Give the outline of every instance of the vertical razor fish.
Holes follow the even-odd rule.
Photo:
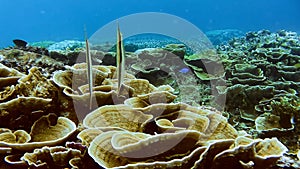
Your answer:
[[[123,43],[122,35],[120,31],[119,25],[118,23],[117,30],[117,58],[116,56],[117,62],[117,70],[118,88],[118,94],[120,94],[120,89],[124,79],[125,73],[125,55]]]
[[[91,111],[92,108],[92,102],[93,86],[93,78],[92,65],[92,61],[90,52],[89,43],[87,37],[86,28],[85,30],[85,37],[86,51],[86,55],[87,71],[87,76],[89,87],[89,95],[90,93],[89,102],[89,107]]]

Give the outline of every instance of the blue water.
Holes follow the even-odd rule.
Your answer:
[[[131,14],[142,12],[161,12],[175,15],[187,20],[195,25],[204,32],[219,29],[238,29],[244,31],[253,31],[263,29],[268,29],[272,31],[276,31],[282,29],[300,32],[300,21],[299,23],[300,14],[299,10],[300,4],[300,0],[203,0],[108,0],[110,1],[102,0],[1,0],[0,5],[0,19],[1,23],[0,30],[0,47],[5,47],[12,44],[12,39],[20,38],[30,42],[50,40],[53,41],[59,41],[67,39],[76,40],[84,40],[84,24],[87,28],[88,34],[92,34],[97,30],[106,24],[118,18]]]

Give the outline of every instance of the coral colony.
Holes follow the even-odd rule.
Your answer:
[[[77,168],[81,169],[98,168],[154,168],[235,169],[250,168],[254,169],[299,168],[299,131],[300,47],[299,37],[295,32],[283,31],[273,33],[266,30],[251,32],[218,45],[216,51],[205,51],[197,53],[187,53],[184,44],[169,44],[163,47],[140,49],[136,51],[125,51],[121,32],[118,26],[115,51],[104,52],[90,45],[86,37],[85,45],[81,42],[74,48],[49,51],[45,48],[32,46],[21,40],[13,40],[16,46],[0,50],[1,61],[0,68],[1,93],[0,98],[0,152],[1,157],[0,168]],[[210,94],[213,90],[217,92],[217,96],[226,98],[225,109],[219,109],[217,99]],[[220,72],[216,69],[209,71],[203,63],[210,64],[214,62],[224,66],[224,71]],[[172,63],[176,57],[184,60],[182,64]],[[83,61],[79,63],[75,63],[78,58]],[[214,85],[210,85],[209,81],[215,81]],[[220,58],[216,59],[217,54]]]

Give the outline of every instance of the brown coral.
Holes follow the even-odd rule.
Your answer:
[[[203,168],[207,168],[214,169],[227,164],[232,167],[241,168],[253,164],[256,168],[263,167],[267,168],[275,165],[276,161],[288,150],[277,139],[255,140],[242,136],[238,137],[239,133],[230,125],[220,112],[212,108],[206,107],[195,107],[180,103],[176,104],[168,103],[159,103],[135,108],[122,105],[114,105],[101,107],[85,119],[84,124],[89,124],[93,119],[99,125],[85,125],[87,128],[78,135],[82,142],[89,146],[89,154],[101,167],[108,168]],[[143,115],[149,118],[134,120]],[[140,115],[137,116],[128,115],[134,112]],[[273,147],[267,150],[266,147]],[[231,162],[226,161],[229,158]],[[248,159],[243,158],[248,156]],[[253,162],[248,163],[249,160]]]
[[[55,114],[49,114],[48,116],[44,116],[37,120],[32,126],[30,134],[23,130],[18,130],[13,133],[9,130],[0,134],[0,142],[1,146],[10,147],[14,149],[19,150],[26,151],[45,146],[49,146],[58,145],[63,142],[69,137],[76,131],[76,127],[75,123],[68,119],[63,117],[58,117],[57,120]]]

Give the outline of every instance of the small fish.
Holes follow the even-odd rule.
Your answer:
[[[188,68],[183,68],[179,70],[179,72],[184,73],[184,74],[189,72],[191,70]]]
[[[87,33],[85,28],[85,37],[86,51],[86,55],[87,71],[87,76],[89,87],[89,92],[90,96],[89,101],[89,107],[91,111],[92,108],[92,102],[93,86],[93,80],[92,63],[90,51],[89,44],[87,37]]]
[[[17,47],[21,48],[25,48],[27,46],[27,42],[23,40],[19,39],[14,39],[13,42],[16,46]]]
[[[118,86],[118,94],[120,93],[120,89],[124,79],[125,73],[125,55],[123,43],[122,35],[120,31],[119,25],[118,23],[117,30],[117,58],[116,56],[117,62],[117,70]]]

